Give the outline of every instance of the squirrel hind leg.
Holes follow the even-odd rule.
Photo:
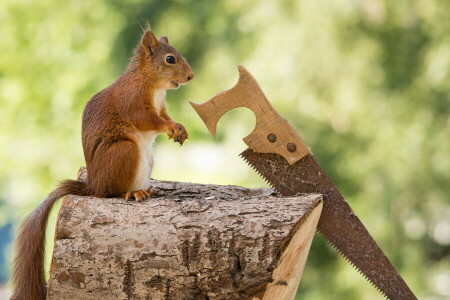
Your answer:
[[[111,144],[106,147],[101,147],[97,148],[95,157],[90,164],[87,164],[88,174],[88,181],[94,196],[101,197],[117,197],[131,190],[140,160],[139,149],[135,142],[131,140],[122,140],[122,141]]]
[[[150,188],[146,189],[148,190],[139,190],[123,193],[122,192],[121,197],[125,198],[127,201],[132,200],[134,199],[136,202],[140,202],[146,199],[150,198],[154,196],[154,191]]]

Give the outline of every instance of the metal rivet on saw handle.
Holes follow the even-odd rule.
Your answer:
[[[295,152],[296,150],[296,145],[293,143],[288,143],[287,146],[287,150],[290,152]]]
[[[277,138],[278,137],[274,134],[272,133],[267,136],[268,141],[272,143],[276,142]]]

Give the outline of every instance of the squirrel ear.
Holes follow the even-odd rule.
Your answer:
[[[144,33],[144,34],[141,41],[141,44],[145,46],[150,50],[150,51],[152,55],[154,50],[159,44],[159,43],[152,31],[148,30]]]
[[[162,36],[159,38],[159,42],[166,43],[164,44],[169,44],[168,38],[166,36]]]

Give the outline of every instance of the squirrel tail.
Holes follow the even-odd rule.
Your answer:
[[[66,195],[71,194],[83,196],[84,195],[89,195],[87,184],[83,181],[69,180],[64,180],[56,189],[50,193],[42,203],[27,217],[21,226],[16,242],[16,254],[13,262],[12,281],[14,289],[13,295],[10,299],[19,300],[42,300],[46,298],[46,285],[44,271],[45,237],[47,218],[54,203],[60,198]]]

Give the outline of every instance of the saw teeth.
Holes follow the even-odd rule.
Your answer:
[[[350,264],[350,266],[356,270],[373,288],[381,294],[383,298],[388,299],[389,299],[387,295],[375,285],[376,284],[360,270],[347,256],[343,253],[329,240],[326,237],[319,229],[317,229],[318,233],[323,237],[323,239],[327,241],[332,247],[334,249],[343,257],[346,262]]]
[[[264,176],[263,175],[254,165],[243,156],[243,153],[239,154],[239,155],[251,168],[256,173],[271,187],[269,188],[276,190],[275,185],[268,179]]]

